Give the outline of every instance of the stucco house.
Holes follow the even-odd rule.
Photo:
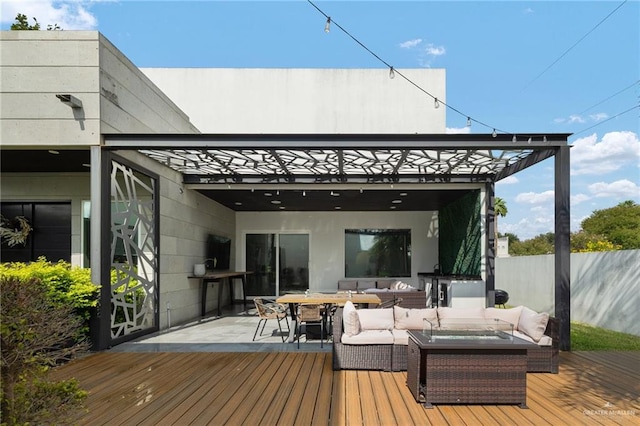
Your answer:
[[[210,268],[250,272],[244,293],[241,286],[208,292],[205,303],[255,296],[273,296],[292,291],[335,291],[339,280],[397,279],[422,289],[429,285],[435,270],[459,284],[450,304],[493,304],[494,266],[493,198],[495,182],[546,159],[554,157],[556,201],[556,314],[563,322],[561,335],[569,336],[569,149],[566,134],[445,134],[446,107],[438,107],[413,85],[399,79],[390,80],[385,69],[139,69],[99,32],[5,31],[0,33],[0,127],[2,215],[6,217],[26,216],[34,227],[26,246],[2,247],[2,261],[30,261],[42,255],[92,269],[93,281],[102,285],[101,310],[96,322],[94,345],[101,349],[151,332],[201,317],[202,280],[193,277],[194,265],[207,262]],[[445,70],[413,69],[402,73],[446,103]]]

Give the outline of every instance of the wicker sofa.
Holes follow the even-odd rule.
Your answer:
[[[407,340],[388,338],[389,331],[397,335],[402,335],[396,330],[380,330],[380,343],[376,342],[376,337],[364,344],[345,343],[346,338],[343,318],[345,307],[336,310],[333,322],[333,370],[351,369],[368,370],[403,371],[407,370]],[[544,335],[541,341],[544,345],[538,344],[529,349],[527,354],[528,366],[528,372],[543,372],[558,373],[559,335],[559,320],[553,317],[549,317],[544,330]],[[424,308],[425,304],[420,305],[416,298],[408,300],[403,307],[404,298],[398,308],[415,310]],[[383,315],[389,315],[389,309],[397,314],[401,309],[389,308],[383,310],[371,309],[366,314],[370,317],[378,311]],[[443,314],[456,315],[455,308],[449,308],[445,311],[438,307]],[[517,335],[522,337],[523,331],[516,331]]]

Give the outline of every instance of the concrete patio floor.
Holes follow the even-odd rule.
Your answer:
[[[331,344],[325,340],[322,349],[319,340],[312,340],[307,342],[302,336],[299,349],[297,343],[283,343],[277,320],[268,320],[261,336],[259,331],[254,342],[253,338],[259,319],[254,306],[245,312],[241,303],[224,308],[221,316],[212,315],[186,324],[175,326],[111,348],[111,352],[286,352],[290,351],[313,352],[331,352]],[[283,334],[288,335],[285,322],[282,322]],[[290,317],[288,320],[291,326]]]

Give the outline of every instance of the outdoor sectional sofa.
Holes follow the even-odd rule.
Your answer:
[[[406,371],[407,364],[408,329],[423,329],[423,317],[435,324],[445,324],[448,320],[464,318],[466,320],[495,318],[501,319],[514,325],[514,335],[537,344],[527,351],[528,372],[543,372],[558,373],[559,335],[559,320],[544,313],[538,313],[524,306],[509,309],[489,308],[425,308],[423,303],[418,309],[415,299],[410,299],[411,306],[398,305],[391,308],[373,309],[357,309],[349,302],[342,308],[337,308],[333,321],[333,364],[334,370],[350,369],[367,370]],[[360,330],[355,329],[353,311],[358,319]]]

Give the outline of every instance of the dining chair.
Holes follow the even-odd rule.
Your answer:
[[[300,347],[300,332],[302,324],[304,323],[306,327],[309,323],[314,324],[319,323],[320,327],[320,337],[321,349],[323,346],[323,342],[325,334],[325,307],[321,304],[299,304],[297,308],[296,319],[297,319],[296,326],[296,336],[298,348]]]
[[[261,324],[262,324],[262,329],[260,332],[260,336],[262,336],[265,327],[268,320],[275,319],[278,321],[278,326],[283,342],[285,341],[289,331],[289,325],[287,317],[287,308],[285,305],[271,301],[267,302],[261,298],[255,298],[254,301],[258,315],[260,319],[255,330],[253,340],[254,342]],[[285,335],[282,329],[281,322],[283,319],[286,323],[287,327],[287,332]]]

